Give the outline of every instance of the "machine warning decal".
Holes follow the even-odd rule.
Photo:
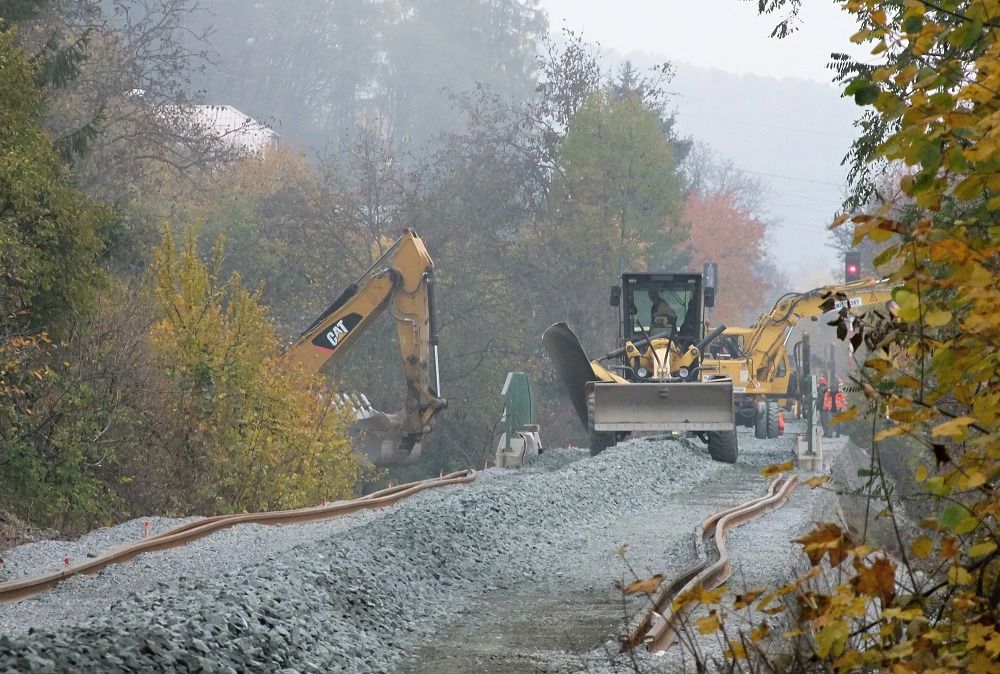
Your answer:
[[[362,317],[356,313],[351,313],[329,326],[327,330],[319,334],[312,340],[312,344],[320,348],[332,351],[336,349],[343,341],[346,337],[360,322]]]
[[[842,301],[834,301],[834,309],[838,310],[845,308],[853,308],[862,305],[862,298],[858,297],[851,297],[846,300]]]

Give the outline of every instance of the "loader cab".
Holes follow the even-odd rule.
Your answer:
[[[701,274],[671,274],[635,273],[622,275],[621,289],[615,288],[612,294],[612,304],[619,307],[623,340],[634,341],[650,335],[654,336],[667,333],[682,349],[701,340],[704,336],[704,307],[706,303],[704,293]]]

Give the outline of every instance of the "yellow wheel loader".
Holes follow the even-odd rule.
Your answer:
[[[348,349],[386,308],[396,325],[402,365],[406,381],[405,407],[397,413],[387,413],[374,409],[364,396],[338,395],[338,403],[352,409],[357,419],[355,429],[363,431],[366,443],[365,452],[375,465],[405,464],[415,462],[421,455],[421,440],[430,429],[431,421],[448,403],[439,396],[440,384],[437,354],[438,337],[434,301],[434,265],[421,239],[414,231],[408,229],[361,278],[347,288],[302,334],[284,356],[300,364],[308,371],[316,371]],[[435,387],[430,382],[432,349],[434,358]]]
[[[781,297],[769,313],[761,315],[752,327],[729,327],[710,347],[704,361],[706,369],[729,376],[734,381],[737,424],[753,428],[757,438],[774,438],[778,436],[778,413],[782,403],[801,402],[802,388],[799,380],[810,356],[797,345],[793,351],[794,359],[788,354],[787,341],[801,318],[816,319],[826,313],[836,311],[846,319],[850,317],[850,310],[860,307],[885,304],[891,301],[892,286],[885,282],[871,278],[854,282],[824,286],[800,293],[790,292]]]
[[[589,435],[591,455],[595,455],[634,432],[678,432],[695,434],[707,443],[710,456],[719,462],[734,463],[738,457],[733,398],[733,383],[728,374],[710,371],[702,365],[706,348],[725,331],[722,325],[706,335],[703,308],[714,305],[714,288],[704,288],[701,274],[629,273],[621,276],[621,285],[612,289],[611,305],[619,307],[621,347],[593,361],[588,358],[574,332],[564,323],[556,323],[546,330],[542,341],[567,389],[571,402]]]

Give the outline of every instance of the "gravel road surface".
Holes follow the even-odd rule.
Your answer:
[[[625,663],[615,655],[615,639],[643,607],[635,601],[624,604],[612,582],[633,579],[625,561],[641,576],[653,573],[677,574],[694,560],[691,542],[695,526],[712,511],[762,495],[768,481],[758,475],[761,467],[790,457],[791,438],[763,441],[741,432],[741,458],[736,466],[713,463],[700,443],[678,439],[634,439],[591,459],[583,450],[552,450],[527,470],[485,470],[473,485],[427,491],[393,507],[316,524],[282,527],[240,526],[170,551],[148,554],[90,577],[69,580],[50,593],[13,605],[0,605],[0,671],[413,672],[570,672],[619,668]],[[769,579],[793,562],[792,539],[822,510],[818,494],[799,489],[787,509],[767,517],[784,517],[778,534],[764,522],[751,524],[733,537],[734,579]],[[66,557],[77,560],[139,538],[148,519],[153,533],[176,523],[148,518],[95,532],[73,543],[46,541],[7,551],[7,578],[51,570]],[[761,536],[770,536],[783,551],[761,551]],[[627,544],[624,560],[617,552]]]

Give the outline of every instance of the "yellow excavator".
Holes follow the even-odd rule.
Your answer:
[[[349,348],[386,308],[396,327],[406,385],[404,409],[394,414],[375,410],[364,396],[338,396],[339,402],[353,408],[357,421],[356,428],[362,431],[366,441],[365,452],[376,466],[413,463],[420,457],[423,437],[430,429],[432,419],[448,404],[440,395],[440,373],[438,363],[438,338],[434,296],[434,264],[421,239],[414,231],[408,229],[355,283],[351,284],[302,334],[289,349],[285,356],[310,371],[315,372]],[[435,380],[432,388],[430,379],[432,350]]]
[[[565,322],[549,326],[543,337],[544,346],[565,385],[571,401],[589,436],[591,455],[595,455],[634,432],[691,432],[706,442],[712,459],[734,464],[738,451],[735,424],[732,377],[727,373],[705,369],[703,359],[706,349],[725,331],[723,325],[706,334],[704,308],[714,305],[714,288],[705,288],[701,274],[667,273],[623,273],[620,285],[612,289],[611,305],[619,307],[621,347],[590,361],[576,336]]]
[[[761,315],[752,327],[729,327],[711,346],[703,364],[705,370],[729,376],[734,383],[737,424],[754,428],[756,438],[777,438],[780,400],[799,399],[802,388],[797,378],[805,362],[795,364],[787,349],[787,341],[801,318],[815,319],[829,312],[837,311],[846,318],[854,308],[889,303],[892,299],[892,285],[872,278],[854,282],[824,286],[802,293],[790,292],[781,297],[769,313]],[[800,353],[800,361],[809,357]]]

